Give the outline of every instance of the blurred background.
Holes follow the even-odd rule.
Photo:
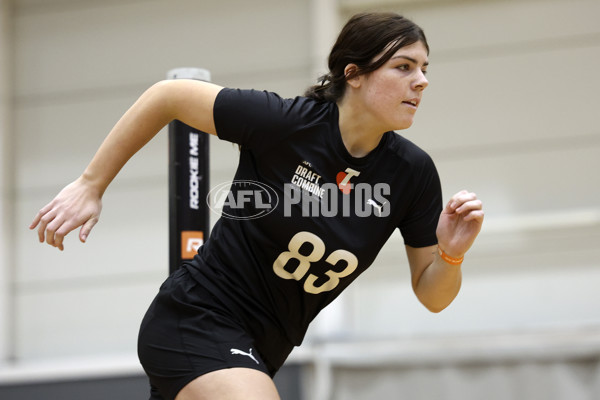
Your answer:
[[[445,199],[463,188],[476,192],[486,205],[484,229],[463,265],[463,289],[453,304],[439,315],[428,312],[413,296],[401,235],[393,235],[374,265],[315,321],[303,346],[295,350],[276,381],[284,400],[461,399],[600,400],[600,100],[600,0],[0,0],[0,377],[1,399],[148,399],[147,383],[135,354],[139,322],[168,271],[167,135],[164,131],[130,161],[105,194],[103,216],[84,246],[71,234],[63,252],[37,242],[37,234],[26,229],[37,211],[80,173],[115,122],[146,88],[165,77],[168,69],[199,66],[212,72],[212,81],[223,86],[272,90],[287,98],[300,94],[325,71],[325,60],[341,26],[354,13],[367,10],[393,10],[411,18],[425,29],[431,49],[428,87],[414,126],[403,134],[431,154],[440,172]],[[211,137],[211,186],[231,180],[237,163],[237,147]]]

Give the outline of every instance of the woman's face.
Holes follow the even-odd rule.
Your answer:
[[[424,89],[428,86],[428,81],[425,76],[428,63],[427,50],[421,41],[401,48],[383,65],[371,73],[359,76],[361,80],[359,90],[365,110],[372,116],[375,124],[381,124],[384,131],[405,129],[411,126],[416,112],[420,103]]]

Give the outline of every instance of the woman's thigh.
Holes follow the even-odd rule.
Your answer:
[[[211,296],[201,291],[184,270],[175,274],[166,281],[142,322],[138,343],[138,355],[154,389],[153,398],[174,399],[181,390],[199,377],[208,376],[217,371],[241,370],[239,379],[248,376],[262,387],[264,382],[272,384],[269,374],[273,370],[263,359],[252,338],[243,327],[212,302]]]
[[[268,375],[258,370],[246,368],[232,368],[215,371],[205,374],[188,383],[179,393],[174,400],[279,400],[280,398],[273,381]]]

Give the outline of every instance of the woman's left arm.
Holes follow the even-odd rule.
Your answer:
[[[462,278],[460,261],[472,245],[482,226],[484,215],[481,202],[473,192],[461,191],[452,197],[441,213],[436,232],[439,245],[420,248],[406,246],[406,250],[410,267],[413,290],[421,303],[432,312],[440,312],[450,304],[459,292]],[[440,250],[445,254],[443,258]]]

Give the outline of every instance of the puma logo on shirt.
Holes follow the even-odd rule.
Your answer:
[[[377,210],[380,217],[382,216],[382,210],[383,206],[388,202],[385,202],[381,205],[377,204],[374,200],[370,199],[368,199],[367,202],[367,204],[372,206]]]

